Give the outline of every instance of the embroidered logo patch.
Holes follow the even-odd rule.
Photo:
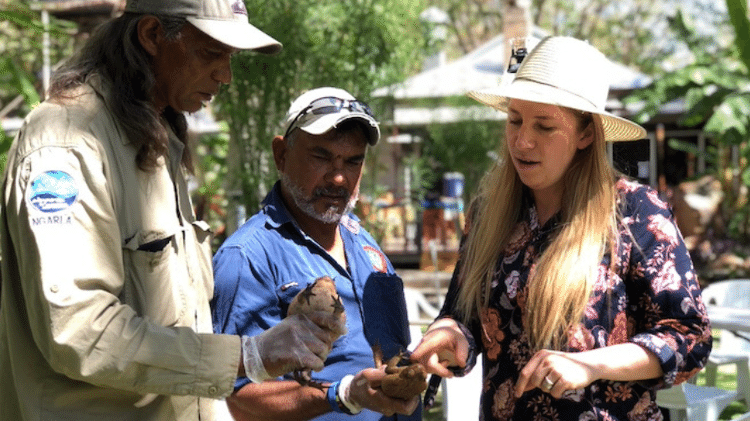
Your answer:
[[[78,196],[79,191],[75,181],[70,175],[62,171],[53,170],[47,171],[37,176],[30,184],[28,195],[28,200],[32,208],[45,213],[53,213],[66,210],[74,204]]]
[[[342,224],[352,233],[356,235],[359,234],[360,229],[360,225],[358,222],[347,215],[345,215],[341,218],[340,223]]]
[[[232,4],[232,9],[234,14],[241,14],[247,16],[248,14],[244,1],[238,0]]]
[[[387,273],[387,262],[385,257],[382,252],[375,248],[371,246],[364,246],[363,249],[367,254],[375,270],[382,273]]]

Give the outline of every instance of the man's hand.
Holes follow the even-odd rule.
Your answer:
[[[380,387],[381,381],[386,375],[385,370],[385,366],[378,369],[372,368],[365,369],[356,374],[349,387],[348,391],[345,391],[348,400],[361,407],[375,411],[387,416],[391,416],[397,414],[410,415],[415,411],[419,404],[420,396],[417,395],[407,400],[389,397],[383,393]]]
[[[346,328],[338,316],[321,312],[314,312],[309,314],[288,316],[275,326],[256,336],[243,336],[242,340],[244,368],[248,378],[257,383],[272,378],[297,370],[311,369],[318,371],[324,367],[324,362],[334,342]]]

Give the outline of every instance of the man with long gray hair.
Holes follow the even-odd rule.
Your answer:
[[[213,294],[209,230],[204,222],[195,220],[185,179],[191,168],[184,113],[199,111],[231,78],[230,58],[241,49],[274,54],[282,45],[250,24],[243,0],[128,0],[124,14],[100,27],[78,54],[57,72],[46,101],[31,112],[9,151],[0,218],[0,246],[2,250],[2,295],[0,305],[0,420],[213,420],[214,399],[230,395],[238,375],[260,381],[299,369],[321,369],[333,342],[344,329],[337,317],[317,313],[290,318],[257,336],[213,335],[209,301]]]

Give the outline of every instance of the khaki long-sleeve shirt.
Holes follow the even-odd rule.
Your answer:
[[[78,91],[79,96],[62,104],[43,102],[28,117],[9,154],[4,183],[0,235],[2,253],[2,286],[0,296],[0,420],[160,420],[212,420],[214,399],[231,394],[240,357],[239,337],[211,334],[209,301],[213,293],[208,226],[195,220],[188,194],[184,169],[180,163],[183,144],[171,134],[168,158],[151,173],[137,169],[134,148],[118,126],[101,94],[102,86],[95,80]]]

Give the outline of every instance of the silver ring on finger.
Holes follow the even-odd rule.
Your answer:
[[[548,376],[545,376],[542,383],[541,387],[545,392],[549,392],[552,388],[554,386],[554,382],[551,380],[550,380]]]

